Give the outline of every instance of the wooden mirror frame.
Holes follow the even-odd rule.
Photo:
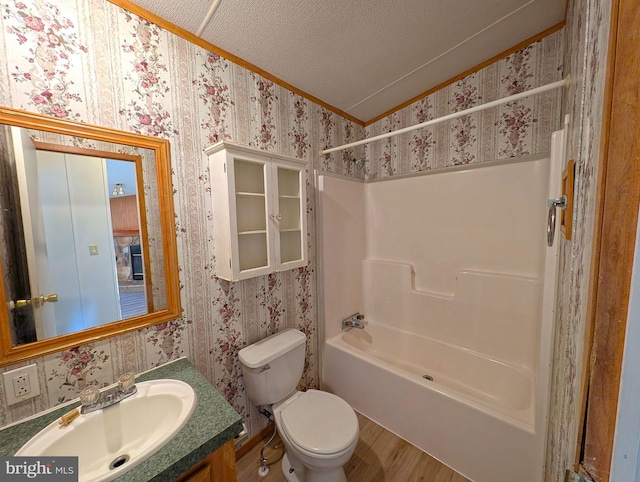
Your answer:
[[[0,315],[0,367],[57,352],[179,318],[181,314],[178,273],[177,250],[175,232],[169,141],[165,139],[133,133],[36,114],[0,106],[0,124],[9,125],[31,129],[148,149],[154,152],[156,168],[160,226],[162,234],[162,245],[165,287],[166,293],[166,308],[147,314],[64,335],[13,347],[10,330],[8,309],[2,309]],[[4,286],[4,282],[0,280],[0,295],[2,300],[6,300]]]

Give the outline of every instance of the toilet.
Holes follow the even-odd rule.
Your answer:
[[[305,392],[297,391],[296,387],[303,372],[305,356],[305,335],[297,329],[287,329],[257,342],[240,350],[239,357],[242,367],[245,387],[249,398],[256,406],[271,406],[277,430],[285,446],[285,454],[282,460],[282,472],[288,482],[347,482],[343,467],[351,457],[357,445],[359,430],[356,414],[348,403],[334,394],[311,389]]]

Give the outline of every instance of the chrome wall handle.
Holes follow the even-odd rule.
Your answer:
[[[547,246],[550,247],[553,245],[555,233],[556,215],[556,210],[555,206],[550,205],[548,214],[547,233]]]
[[[556,217],[556,208],[565,209],[567,204],[567,198],[565,194],[561,198],[551,199],[548,202],[549,209],[548,213],[547,232],[547,244],[550,248],[553,244],[555,235]]]

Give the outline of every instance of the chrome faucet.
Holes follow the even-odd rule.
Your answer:
[[[135,381],[135,375],[132,373],[125,373],[119,377],[117,386],[101,391],[96,386],[89,386],[82,390],[80,394],[80,399],[82,404],[80,413],[83,414],[106,408],[119,402],[137,393],[137,388],[134,383]]]
[[[342,320],[342,329],[344,330],[350,328],[354,328],[363,329],[365,328],[364,321],[364,315],[358,312]]]

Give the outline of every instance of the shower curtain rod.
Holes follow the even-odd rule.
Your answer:
[[[497,106],[526,97],[569,85],[569,75],[567,77],[559,81],[554,82],[516,94],[463,110],[418,124],[375,136],[373,137],[320,151],[320,154],[326,155],[336,151],[342,150],[398,135],[452,119]]]

